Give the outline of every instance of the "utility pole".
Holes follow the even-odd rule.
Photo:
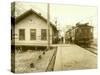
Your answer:
[[[57,26],[57,18],[56,16],[55,20],[56,28]]]
[[[50,7],[48,2],[47,9],[47,19],[48,31],[48,51],[50,48]]]

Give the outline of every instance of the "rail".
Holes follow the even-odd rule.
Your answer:
[[[92,47],[88,48],[84,48],[83,46],[84,49],[92,53],[97,55],[97,49]]]
[[[51,59],[46,70],[46,72],[49,71],[53,71],[54,69],[55,60],[56,58],[57,48],[56,46],[56,50],[55,50]]]

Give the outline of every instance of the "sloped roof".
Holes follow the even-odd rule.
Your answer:
[[[89,27],[93,28],[93,26],[90,26],[88,22],[86,23],[78,23],[77,22],[76,27]]]
[[[11,20],[11,21],[14,25],[14,22],[16,24],[28,16],[34,13],[35,14],[45,21],[46,23],[47,21],[47,19],[42,16],[42,15],[31,9],[25,12],[19,16],[17,17],[13,17],[12,15]],[[54,24],[50,22],[50,24],[56,31],[57,29]]]

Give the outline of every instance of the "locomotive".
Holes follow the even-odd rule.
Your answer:
[[[93,40],[93,26],[90,26],[89,23],[79,24],[81,23],[76,23],[76,26],[75,26],[68,30],[65,34],[65,42],[68,43],[74,43],[78,45],[86,47],[90,47],[91,44]]]

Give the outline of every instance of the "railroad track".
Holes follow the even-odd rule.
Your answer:
[[[97,49],[92,47],[88,48],[83,48],[97,55]]]
[[[46,72],[49,71],[53,71],[54,70],[55,60],[56,59],[57,47],[55,51],[54,52],[54,53],[52,57],[46,70]]]
[[[97,47],[95,47],[89,46],[91,47],[79,46],[90,52],[97,55]]]

